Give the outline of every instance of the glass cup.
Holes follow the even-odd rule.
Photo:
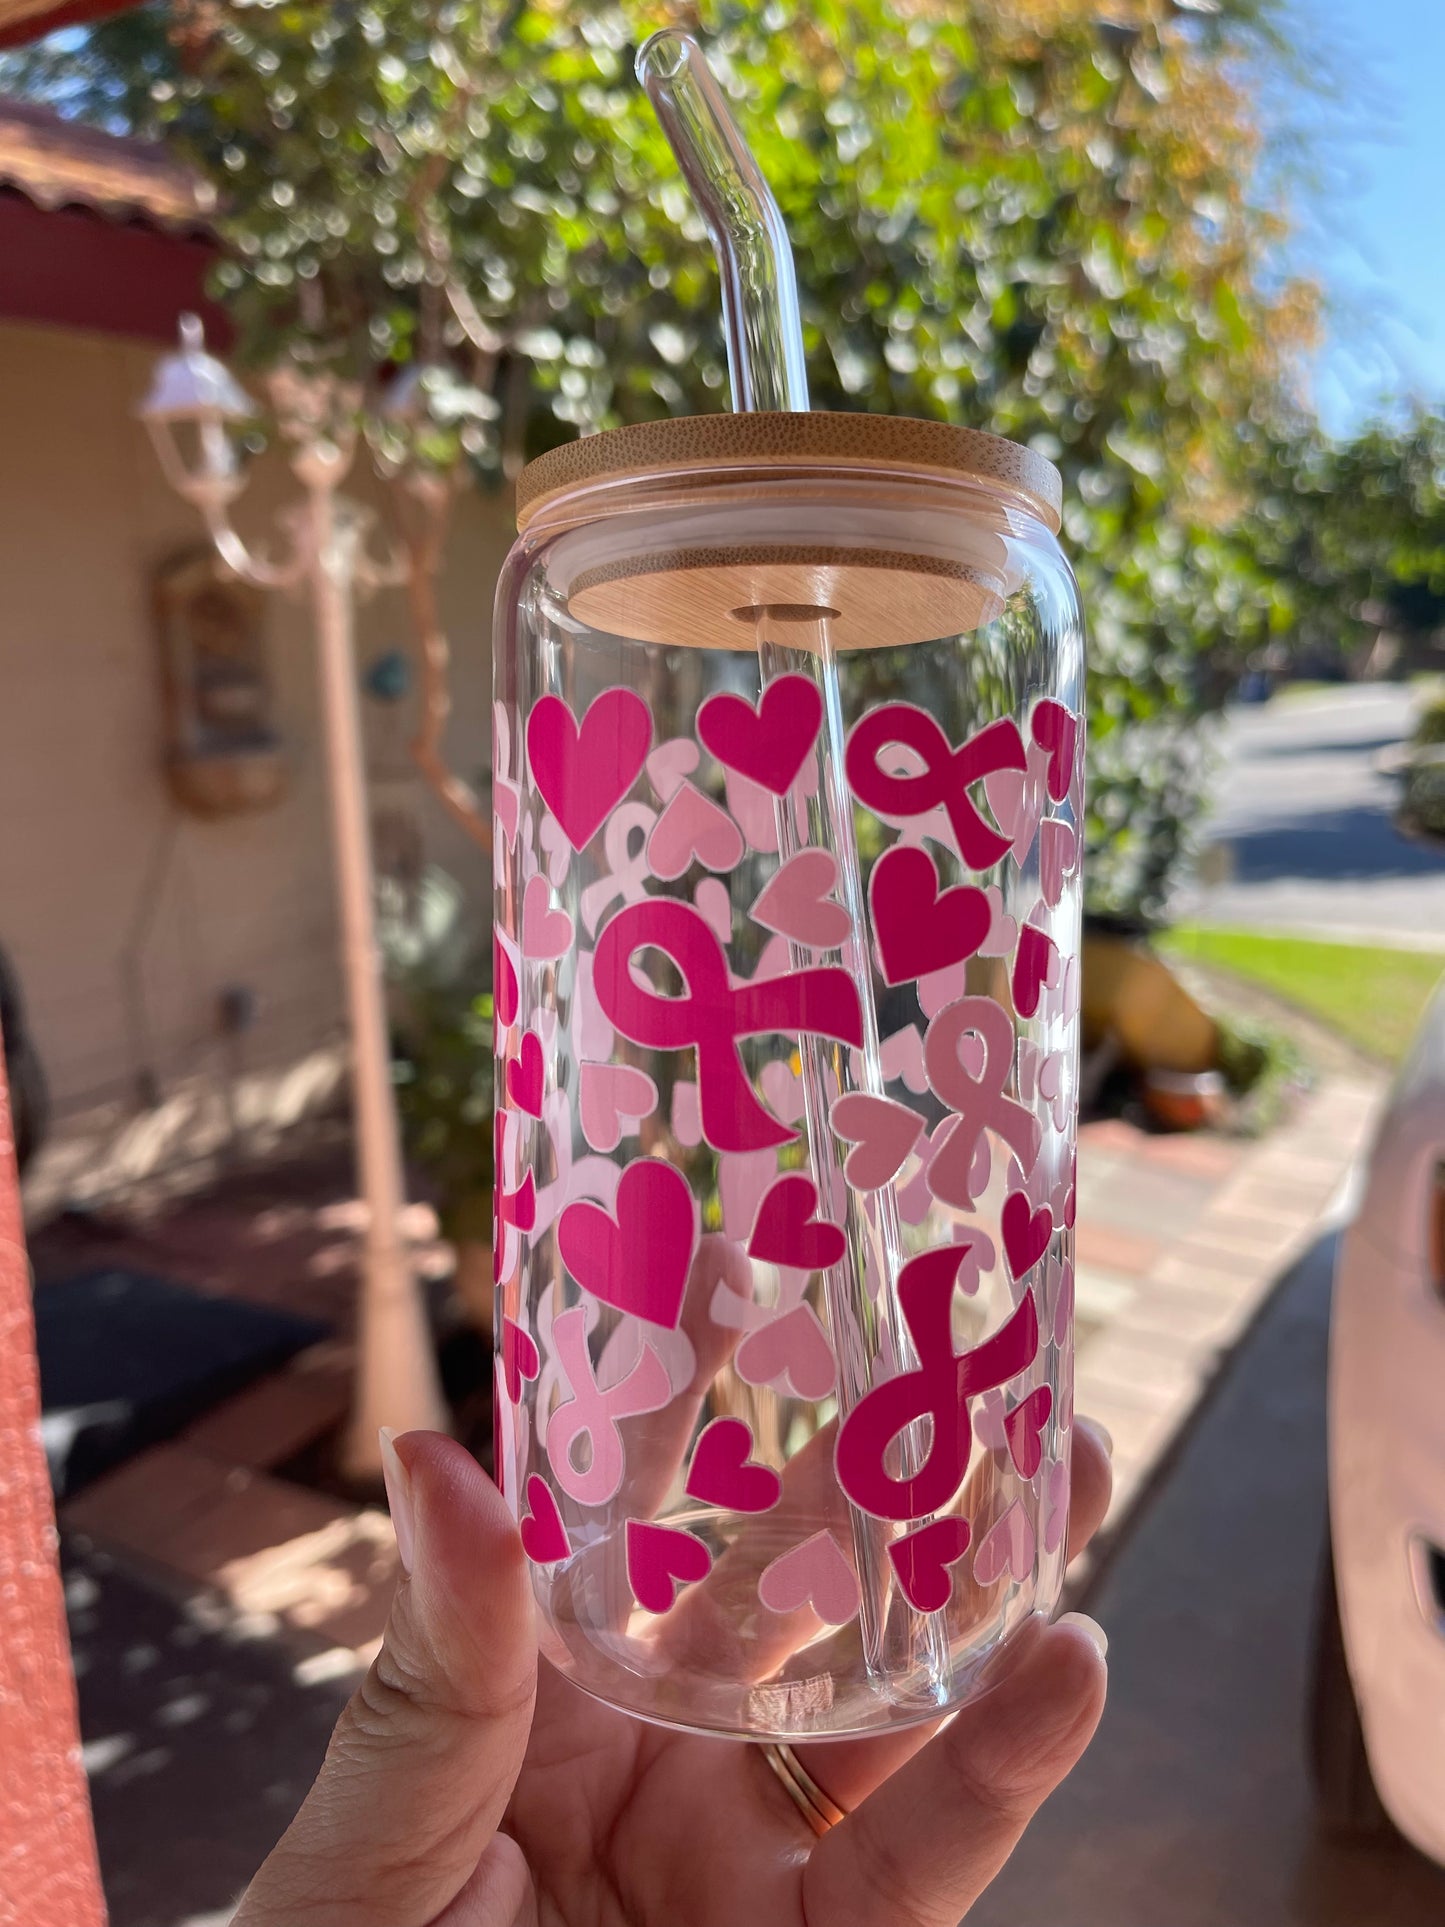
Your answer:
[[[619,429],[557,449],[526,469],[495,624],[497,1479],[522,1524],[549,1660],[587,1692],[641,1717],[700,1732],[781,1740],[849,1735],[936,1717],[968,1696],[1001,1646],[1060,1596],[1069,1487],[1083,741],[1083,627],[1075,585],[1058,543],[1058,474],[1030,450],[942,424],[821,413],[732,415]]]

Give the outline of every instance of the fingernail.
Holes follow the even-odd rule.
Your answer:
[[[415,1544],[414,1509],[410,1477],[394,1445],[395,1433],[393,1428],[381,1427],[379,1433],[384,1482],[400,1560],[404,1573],[411,1574]]]
[[[1091,1617],[1081,1612],[1071,1611],[1060,1616],[1055,1624],[1074,1627],[1085,1635],[1095,1647],[1101,1659],[1106,1658],[1108,1650],[1108,1641],[1106,1633],[1099,1623]]]
[[[1114,1454],[1114,1444],[1112,1436],[1106,1427],[1096,1419],[1079,1414],[1076,1418],[1076,1425],[1095,1439],[1111,1462]]]

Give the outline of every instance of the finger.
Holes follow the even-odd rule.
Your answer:
[[[1079,1759],[1102,1713],[1106,1676],[1099,1630],[1079,1618],[1040,1628],[996,1687],[969,1705],[921,1752],[817,1843],[804,1870],[804,1915],[836,1927],[953,1927],[997,1874],[1037,1809]]]
[[[288,1832],[249,1890],[233,1927],[386,1927],[423,1927],[453,1901],[472,1877],[504,1811],[525,1752],[535,1690],[536,1654],[532,1599],[518,1533],[496,1488],[461,1446],[437,1434],[411,1433],[396,1441],[388,1481],[402,1562],[411,1569],[397,1589],[381,1651],[338,1724],[320,1775]]]
[[[810,1774],[837,1805],[849,1811],[930,1741],[942,1722],[931,1722],[886,1733],[875,1738],[797,1746],[796,1752]],[[1069,1556],[1075,1558],[1083,1551],[1107,1513],[1112,1487],[1111,1444],[1104,1429],[1082,1416],[1075,1423],[1071,1447],[1071,1479],[1068,1530]]]

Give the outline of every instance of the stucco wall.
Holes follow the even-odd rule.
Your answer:
[[[150,374],[150,350],[97,336],[3,325],[0,334],[0,926],[19,974],[54,1100],[57,1125],[102,1113],[121,1120],[154,1094],[291,1065],[340,1036],[340,998],[315,666],[304,605],[270,597],[266,626],[290,781],[282,801],[262,812],[205,822],[175,804],[164,777],[160,661],[151,608],[151,571],[199,534],[193,515],[168,492],[133,410]],[[457,663],[449,750],[456,768],[475,775],[488,759],[490,609],[495,576],[509,539],[508,504],[472,496],[461,505],[441,594]],[[374,799],[395,820],[414,825],[429,855],[454,872],[474,902],[488,887],[485,865],[408,768],[409,702],[391,710],[365,703]],[[268,458],[237,511],[244,529],[260,532],[291,485],[275,456]],[[361,662],[405,640],[403,601],[387,593],[362,613]],[[246,986],[257,998],[255,1027],[239,1041],[221,1039],[217,1003],[227,986]]]

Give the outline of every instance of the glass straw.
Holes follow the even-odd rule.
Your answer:
[[[791,796],[779,800],[776,815],[780,864],[812,839],[838,862],[838,894],[852,925],[840,959],[860,988],[865,1046],[857,1056],[812,1038],[800,1039],[810,1160],[822,1211],[842,1191],[846,1256],[824,1279],[837,1360],[840,1421],[872,1386],[874,1363],[886,1345],[899,1367],[915,1362],[894,1292],[902,1261],[901,1228],[891,1185],[864,1199],[840,1182],[841,1158],[828,1120],[831,1098],[855,1089],[882,1095],[884,1088],[863,891],[844,772],[845,729],[836,659],[826,610],[779,624],[765,607],[756,613],[756,635],[761,681],[787,673],[808,675],[823,696],[825,754],[820,783],[808,806],[808,834],[800,833]],[[635,68],[713,242],[720,273],[733,410],[808,411],[810,403],[792,250],[780,210],[697,42],[687,34],[666,29],[649,37],[637,54]],[[889,1529],[850,1506],[853,1547],[862,1600],[860,1618],[865,1664],[880,1681],[922,1670],[924,1699],[945,1695],[950,1671],[946,1633],[935,1617],[916,1613],[898,1595],[890,1623]],[[925,1441],[918,1427],[898,1445],[905,1471],[918,1469]],[[792,946],[794,968],[814,960]]]

